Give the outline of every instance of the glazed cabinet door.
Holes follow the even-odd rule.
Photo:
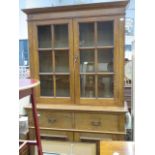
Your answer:
[[[120,84],[119,78],[120,74],[119,66],[119,62],[120,64],[124,61],[118,58],[119,50],[119,38],[118,33],[119,29],[118,22],[118,17],[97,17],[91,18],[74,19],[74,49],[75,55],[74,59],[75,71],[75,82],[76,104],[90,104],[113,105],[117,104],[119,98],[120,88],[119,82]]]
[[[33,46],[31,52],[31,61],[33,64],[31,68],[31,72],[34,73],[32,76],[40,80],[40,85],[36,90],[36,96],[37,102],[46,103],[73,103],[74,99],[74,93],[73,89],[74,85],[73,60],[73,39],[72,22],[73,21],[65,19],[67,20],[46,21],[36,22],[33,25],[33,34],[34,36],[32,42],[33,42]]]

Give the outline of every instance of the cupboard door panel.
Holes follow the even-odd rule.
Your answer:
[[[122,59],[120,64],[118,64],[120,54],[119,53],[119,42],[118,32],[122,32],[119,27],[119,18],[110,16],[108,17],[103,17],[70,19],[58,20],[46,22],[44,23],[43,21],[37,22],[37,31],[38,41],[36,45],[36,50],[38,47],[39,56],[35,56],[35,60],[39,59],[39,67],[36,67],[35,72],[39,71],[39,75],[34,75],[39,79],[41,79],[41,75],[47,75],[52,77],[53,81],[52,87],[54,92],[47,93],[47,95],[37,88],[37,93],[42,95],[38,98],[38,102],[53,103],[58,103],[58,99],[64,99],[65,103],[88,104],[103,105],[107,105],[112,106],[117,104],[121,105],[123,100],[122,91],[122,84],[119,82],[123,80],[119,77],[124,73],[120,67],[122,64]],[[67,85],[62,92],[62,90],[59,81],[58,83],[59,75],[66,77],[70,80],[63,85]],[[45,96],[52,97],[50,98],[42,98]],[[47,36],[45,40],[44,41],[43,37]],[[86,78],[88,83],[86,85]],[[89,78],[92,76],[94,78]],[[50,42],[46,40],[50,40]]]
[[[36,88],[36,91],[38,94],[37,102],[50,103],[73,103],[74,101],[74,80],[73,57],[73,33],[72,20],[70,19],[62,19],[64,20],[48,21],[39,21],[35,23],[34,22],[35,28],[35,32],[34,36],[36,36],[36,42],[34,52],[35,67],[36,78],[40,80],[40,87]]]
[[[76,87],[75,92],[76,97],[75,102],[78,104],[88,104],[103,105],[107,105],[112,106],[118,104],[119,92],[118,88],[120,84],[118,82],[120,69],[118,67],[117,59],[118,53],[118,49],[115,43],[119,42],[118,38],[114,32],[117,31],[117,18],[109,16],[111,17],[107,17],[83,18],[79,18],[74,21],[74,45],[75,57],[78,57],[74,63],[75,69],[75,83]]]

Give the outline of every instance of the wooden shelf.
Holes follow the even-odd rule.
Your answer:
[[[80,72],[80,75],[114,75],[114,72]]]
[[[47,51],[53,51],[51,50],[64,51],[69,50],[69,48],[67,47],[63,47],[65,48],[38,48],[38,51],[42,51],[40,52]]]
[[[114,75],[114,72],[99,72],[96,74],[101,75]]]
[[[60,51],[69,50],[69,48],[68,47],[65,47],[61,48],[55,48],[52,50],[59,50]]]
[[[79,47],[80,50],[87,50],[100,49],[113,49],[115,47],[112,45],[110,46],[103,46],[89,47]]]
[[[126,106],[124,107],[105,106],[93,106],[89,105],[91,106],[83,105],[75,105],[69,104],[71,105],[57,104],[58,105],[52,104],[44,104],[38,103],[37,105],[37,109],[50,110],[60,110],[75,111],[90,111],[94,112],[92,111],[97,112],[114,112],[125,113],[127,112],[127,108]],[[31,104],[30,104],[25,107],[27,109],[31,109]]]
[[[62,72],[64,73],[60,72],[62,73],[56,72],[44,72],[46,73],[40,72],[39,75],[70,75],[70,73],[68,73]]]
[[[52,75],[55,74],[50,72],[46,72],[44,73],[45,72],[40,72],[39,75]]]
[[[52,51],[52,48],[38,48],[38,51]]]
[[[108,134],[115,134],[124,135],[127,133],[125,132],[110,131],[101,131],[87,130],[72,129],[67,129],[53,128],[48,128],[40,127],[40,130],[48,130],[59,131],[63,131],[78,132],[93,133]],[[34,129],[34,127],[32,126],[28,127],[31,129]]]
[[[95,49],[95,47],[79,47],[80,50],[91,50]]]
[[[80,72],[80,75],[96,75],[96,72]]]
[[[112,46],[97,46],[97,49],[113,49],[114,48],[113,44]]]

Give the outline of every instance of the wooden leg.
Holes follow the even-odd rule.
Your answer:
[[[33,94],[33,88],[32,90],[31,98],[32,106],[32,110],[33,114],[32,112],[33,116],[35,129],[36,138],[37,144],[38,155],[43,155],[42,151],[41,140],[40,135],[40,131],[38,121],[38,117],[36,107],[35,100]]]

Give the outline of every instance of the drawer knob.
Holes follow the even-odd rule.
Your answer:
[[[50,118],[47,120],[49,121],[47,122],[52,124],[56,122],[56,119],[54,118]]]
[[[93,126],[101,126],[101,122],[99,121],[92,121],[91,124]]]

